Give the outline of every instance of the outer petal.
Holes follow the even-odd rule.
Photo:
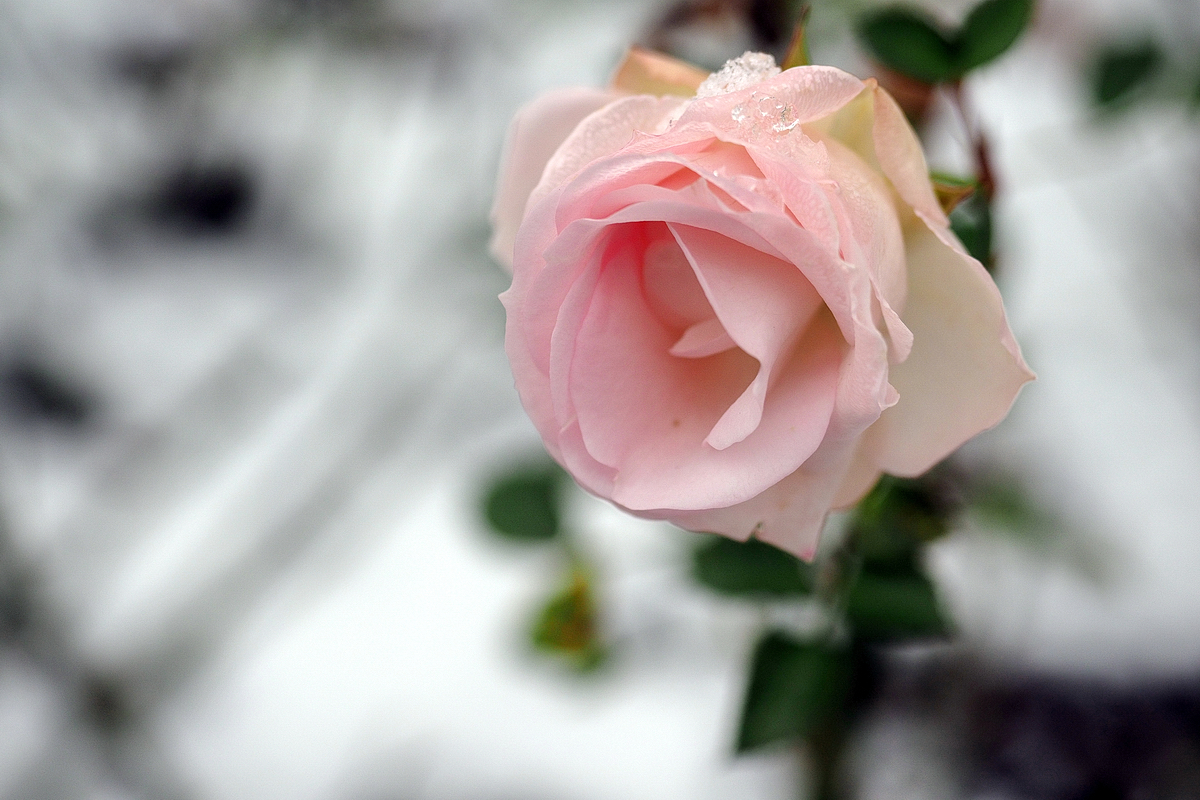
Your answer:
[[[657,52],[637,47],[631,47],[612,77],[609,85],[614,89],[634,94],[694,96],[701,83],[707,78],[709,73],[688,63]]]
[[[865,496],[880,478],[882,471],[877,465],[878,459],[872,449],[874,438],[870,429],[856,447],[832,501],[832,509],[845,509],[855,504]]]
[[[913,352],[904,363],[891,367],[891,381],[899,393],[899,402],[885,412],[868,433],[880,469],[902,477],[921,474],[977,433],[998,423],[1007,414],[1021,386],[1033,378],[1008,325],[998,289],[980,263],[966,254],[945,228],[915,221],[906,232],[910,281],[908,302],[904,317],[914,336]]]
[[[928,168],[920,142],[893,98],[881,88],[874,86],[875,116],[873,130],[874,147],[880,166],[903,200],[932,224],[947,225],[948,221],[935,195],[930,181]]]
[[[894,100],[871,79],[865,82],[862,93],[826,117],[804,127],[817,139],[833,139],[850,148],[871,168],[886,176],[902,200],[913,209],[932,221],[944,225],[948,223],[933,191],[923,151],[915,132]]]
[[[689,512],[662,510],[649,512],[639,511],[637,515],[668,520],[685,529],[718,533],[743,541],[752,536],[781,548],[805,560],[813,558],[827,516],[834,503],[851,450],[843,440],[827,439],[818,452],[796,471],[762,493],[744,502],[725,508]]]
[[[680,124],[695,122],[707,124],[741,142],[785,151],[792,132],[799,134],[801,125],[833,114],[859,94],[864,86],[862,81],[836,68],[824,66],[806,66],[794,68],[742,90],[699,99],[692,102],[680,117]]]
[[[601,107],[578,123],[549,159],[528,201],[531,206],[563,184],[583,169],[613,154],[630,143],[637,132],[658,133],[663,131],[672,117],[687,101],[678,97],[656,97],[648,95],[633,95],[619,98]]]
[[[548,161],[582,119],[619,97],[615,92],[588,88],[569,88],[548,93],[534,100],[518,111],[510,127],[491,214],[493,234],[490,244],[491,254],[508,269],[512,268],[514,242],[531,193],[538,182]]]

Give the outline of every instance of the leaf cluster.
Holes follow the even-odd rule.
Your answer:
[[[1034,0],[986,0],[971,11],[957,29],[946,28],[924,12],[901,6],[894,6],[870,13],[860,20],[858,28],[859,38],[868,50],[880,63],[896,72],[928,84],[958,81],[969,72],[997,58],[1013,45],[1027,25],[1032,15]]]

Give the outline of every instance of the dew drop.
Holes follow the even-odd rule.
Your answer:
[[[757,100],[757,106],[759,115],[764,118],[772,117],[780,113],[785,105],[779,100],[770,96],[763,96]]]
[[[799,123],[799,118],[793,116],[790,108],[785,108],[780,116],[780,120],[772,126],[772,130],[777,133],[786,133],[796,128]]]

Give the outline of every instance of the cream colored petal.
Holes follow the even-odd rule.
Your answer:
[[[871,168],[886,176],[902,200],[912,208],[935,223],[946,224],[946,218],[933,190],[929,177],[928,168],[920,142],[895,100],[872,79],[867,79],[863,92],[829,116],[806,125],[805,130],[818,139],[834,139],[851,149]]]
[[[884,89],[874,86],[873,91],[875,106],[873,136],[876,157],[884,173],[907,204],[934,224],[947,225],[947,219],[934,193],[921,144],[895,100]]]
[[[849,465],[834,496],[832,504],[832,509],[843,509],[854,505],[871,490],[882,474],[877,464],[878,459],[871,449],[872,437],[868,434],[859,444],[850,460]]]
[[[909,272],[909,295],[904,319],[913,334],[913,350],[906,361],[891,368],[889,378],[900,397],[864,435],[880,469],[899,476],[915,476],[928,469],[974,435],[997,424],[1006,415],[1022,385],[1034,378],[1008,326],[999,291],[980,263],[963,252],[946,228],[914,221],[906,232]]]
[[[699,86],[710,73],[691,64],[657,52],[637,47],[631,47],[614,73],[610,83],[612,89],[632,94],[663,95],[672,95],[691,98]]]

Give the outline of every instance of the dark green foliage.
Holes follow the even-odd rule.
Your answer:
[[[755,539],[739,542],[722,537],[715,537],[701,543],[693,553],[692,574],[699,583],[721,594],[767,597],[799,596],[809,594],[812,588],[812,569],[810,565],[783,551]]]
[[[823,642],[802,642],[777,631],[767,633],[755,648],[736,747],[739,754],[782,740],[806,738],[836,718],[841,711],[850,685],[851,659],[846,651]]]
[[[503,537],[514,541],[535,542],[551,540],[559,534],[560,526],[558,503],[559,487],[563,480],[563,473],[556,465],[532,468],[524,468],[499,478],[485,495],[483,506],[484,516],[493,531]]]
[[[905,570],[912,563],[918,547],[939,538],[947,533],[949,526],[948,518],[953,510],[936,478],[906,479],[884,476],[872,491],[860,502],[854,524],[855,548],[869,568],[882,569],[884,564],[897,564]]]
[[[847,602],[846,612],[856,635],[870,639],[894,640],[912,638],[942,637],[949,633],[949,627],[940,610],[935,590],[930,580],[914,568],[907,572],[875,572],[865,569],[860,573],[851,590]]]
[[[970,12],[959,31],[957,61],[962,74],[972,70],[996,58],[1009,49],[1027,25],[1032,15],[1034,0],[986,0]]]
[[[902,8],[889,8],[867,16],[859,25],[859,35],[876,59],[894,71],[930,84],[953,80],[959,76],[954,44],[931,19],[924,15]]]
[[[920,551],[927,544],[947,534],[955,505],[948,497],[943,477],[935,471],[918,479],[901,479],[885,476],[860,504],[852,532],[854,549],[859,559],[859,570],[849,583],[844,610],[855,635],[877,641],[946,635],[948,627],[940,611],[933,585],[923,573],[920,562]]]
[[[1098,105],[1107,106],[1127,98],[1144,86],[1162,69],[1164,59],[1161,51],[1156,43],[1148,39],[1132,44],[1110,45],[1102,50],[1097,57],[1094,69],[1092,89],[1093,99]]]
[[[895,71],[928,84],[956,81],[968,72],[991,61],[1009,49],[1027,25],[1032,15],[1033,0],[986,0],[970,12],[958,31],[947,31],[928,15],[903,7],[892,7],[868,14],[859,22],[859,35],[867,48],[882,64]]]
[[[969,253],[991,271],[994,261],[992,257],[992,216],[990,203],[984,193],[977,191],[957,206],[950,214],[951,227]]]

